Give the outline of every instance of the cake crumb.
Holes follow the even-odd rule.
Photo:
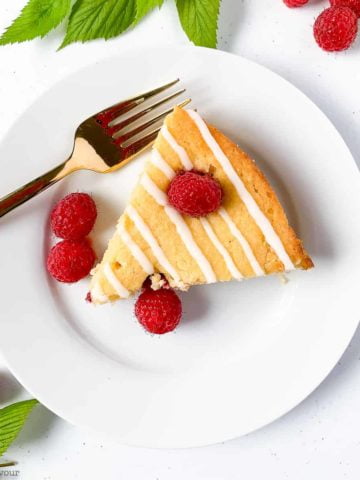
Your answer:
[[[286,285],[290,281],[288,277],[285,274],[281,273],[279,275],[280,282],[284,285]]]
[[[167,283],[165,279],[158,273],[155,273],[155,274],[151,276],[151,288],[156,291],[160,289]]]

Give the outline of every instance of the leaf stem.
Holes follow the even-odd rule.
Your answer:
[[[8,462],[0,464],[0,468],[8,467],[13,466],[14,466],[18,463],[14,461],[10,461],[12,462]]]

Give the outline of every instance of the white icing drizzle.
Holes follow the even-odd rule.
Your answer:
[[[161,133],[164,138],[170,146],[175,152],[178,155],[181,162],[185,170],[190,170],[194,167],[187,154],[187,153],[184,148],[179,145],[169,131],[165,123],[161,129]]]
[[[167,195],[161,190],[157,186],[145,172],[140,182],[149,195],[151,195],[158,204],[164,207],[165,212],[175,226],[178,233],[185,245],[188,251],[197,263],[200,269],[203,273],[208,284],[209,283],[213,283],[217,281],[216,276],[209,262],[199,247],[196,243],[190,230],[183,218],[173,207],[169,205]]]
[[[145,240],[149,245],[154,255],[159,263],[169,274],[177,283],[181,283],[181,279],[178,273],[168,260],[164,252],[151,232],[149,228],[139,214],[135,208],[129,203],[125,211],[126,213],[133,222],[140,233]]]
[[[91,300],[95,302],[104,303],[108,301],[108,299],[107,295],[105,295],[99,283],[97,281],[91,289],[90,296],[91,296]]]
[[[119,296],[119,297],[124,298],[128,298],[130,295],[130,291],[125,288],[117,277],[114,273],[109,263],[106,263],[103,269],[104,276]]]
[[[211,241],[222,257],[227,267],[233,278],[237,280],[242,280],[243,278],[242,274],[237,268],[234,262],[229,253],[224,246],[220,241],[207,219],[203,217],[200,217],[200,221],[207,234]]]
[[[157,167],[170,181],[174,178],[176,174],[175,172],[168,163],[164,160],[159,151],[155,148],[154,148],[151,155],[151,163]]]
[[[224,171],[236,189],[240,197],[246,206],[248,211],[263,233],[267,242],[273,249],[284,265],[286,271],[296,268],[287,253],[279,237],[268,219],[261,210],[254,199],[248,191],[229,160],[221,149],[219,145],[211,134],[206,124],[202,119],[197,112],[190,110],[185,110],[196,124],[203,138],[215,157],[221,165]]]
[[[122,222],[120,222],[117,227],[118,234],[123,242],[127,247],[130,251],[132,255],[142,268],[148,275],[152,275],[154,273],[154,269],[152,264],[148,258],[144,253],[126,230]]]
[[[233,236],[237,239],[241,246],[255,274],[259,276],[266,274],[258,262],[249,244],[235,224],[225,209],[222,207],[217,211],[226,223]]]
[[[158,204],[165,207],[168,206],[168,198],[165,192],[162,191],[150,178],[146,173],[144,173],[141,178],[140,183],[144,188],[155,200]]]

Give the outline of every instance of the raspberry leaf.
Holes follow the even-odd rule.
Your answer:
[[[15,403],[4,408],[0,409],[0,457],[5,452],[17,436],[22,428],[30,412],[39,401],[32,399]]]
[[[176,0],[177,9],[182,27],[190,40],[196,45],[216,48],[217,42],[217,28],[220,5],[221,0]]]
[[[135,21],[136,23],[142,19],[145,16],[152,10],[156,7],[160,8],[165,0],[137,0],[136,3],[136,17]]]
[[[62,22],[69,12],[71,4],[71,0],[29,0],[19,15],[14,21],[6,30],[0,38],[0,45],[11,43],[21,42],[33,39],[37,37],[43,37]]]
[[[118,36],[132,25],[135,25],[154,8],[163,6],[164,0],[29,0],[20,14],[6,30],[0,38],[0,45],[31,40],[37,37],[43,37],[58,25],[70,14],[69,20],[65,37],[60,47],[60,49],[74,42],[84,42],[99,38],[107,39]],[[187,35],[195,44],[210,47],[216,47],[217,39],[217,24],[221,0],[175,0],[177,7],[181,24]]]
[[[77,0],[72,9],[66,34],[60,49],[74,42],[84,42],[99,38],[109,39],[118,35],[124,31],[134,22],[136,15],[136,0]]]

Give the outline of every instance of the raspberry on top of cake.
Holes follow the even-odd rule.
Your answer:
[[[171,287],[185,290],[194,285],[249,278],[299,269],[308,269],[314,266],[301,241],[289,225],[286,215],[273,189],[254,161],[232,141],[214,127],[207,124],[196,111],[177,108],[167,117],[155,142],[150,158],[125,210],[121,216],[102,260],[94,270],[90,288],[92,301],[97,304],[128,297],[138,291],[147,277],[164,278]]]

